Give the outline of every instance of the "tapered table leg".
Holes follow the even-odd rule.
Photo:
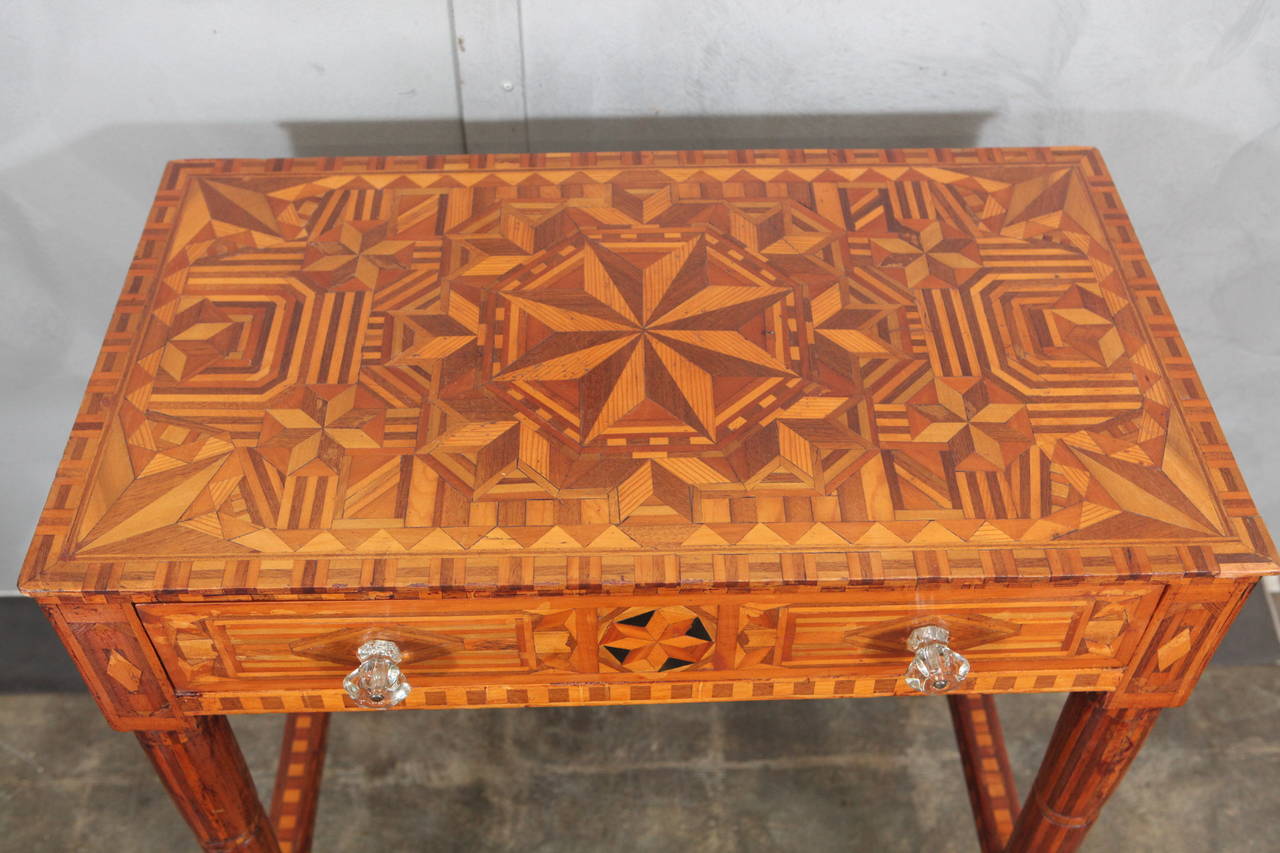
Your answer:
[[[1020,813],[1006,849],[1007,853],[1056,853],[1075,850],[1083,840],[1110,794],[1114,791],[1152,728],[1160,709],[1108,709],[1103,705],[1108,695],[1100,693],[1072,693],[1066,702],[1034,783]]]
[[[286,716],[285,729],[271,806],[271,818],[282,853],[306,853],[310,851],[325,755],[329,713],[293,713]]]
[[[948,700],[982,853],[1000,853],[1005,847],[1017,817],[1019,806],[1011,767],[1007,755],[994,697],[990,695],[957,694],[948,696]]]
[[[176,731],[144,731],[136,734],[177,807],[195,834],[203,850],[218,853],[278,853],[279,849],[273,828],[261,804],[237,741],[225,716],[195,717],[190,728]]]

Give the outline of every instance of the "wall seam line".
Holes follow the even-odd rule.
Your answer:
[[[446,0],[447,14],[450,33],[450,55],[452,59],[454,74],[454,84],[460,135],[460,140],[463,153],[471,153],[468,141],[468,125],[462,88],[463,84],[454,4],[454,0]],[[523,43],[521,49],[523,53]]]

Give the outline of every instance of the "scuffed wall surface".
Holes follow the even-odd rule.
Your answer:
[[[376,3],[122,2],[98,6],[18,0],[0,7],[0,199],[0,382],[8,404],[0,412],[0,590],[11,588],[163,161],[174,157],[454,151],[528,147],[534,150],[669,147],[1089,144],[1103,151],[1264,514],[1280,525],[1280,455],[1271,436],[1280,408],[1280,165],[1280,9],[1268,2],[1052,3],[622,2],[595,5],[565,0],[427,0]]]

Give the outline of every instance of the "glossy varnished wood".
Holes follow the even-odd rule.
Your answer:
[[[296,713],[285,716],[285,727],[271,804],[270,817],[282,853],[308,853],[311,847],[326,750],[329,715],[325,713]]]
[[[203,850],[213,853],[278,853],[279,849],[272,824],[262,806],[233,732],[225,716],[194,717],[186,728],[174,731],[145,731],[137,733],[137,737],[178,809],[193,831]]]
[[[700,152],[266,161],[184,161],[170,165],[21,580],[31,593],[291,593],[342,588],[488,593],[785,584],[855,585],[890,580],[1238,576],[1267,571],[1274,556],[1097,151],[1060,148],[901,151]]]
[[[1103,805],[1125,774],[1155,722],[1160,709],[1116,709],[1107,707],[1105,695],[1082,693],[1068,697],[1038,774],[1017,821],[1007,847],[1009,853],[1038,853],[1042,851],[1072,851],[1080,845]]]
[[[45,603],[43,609],[76,665],[107,721],[118,730],[182,729],[186,726],[170,681],[146,636],[133,606],[126,602],[76,602]]]
[[[495,156],[176,161],[167,168],[20,576],[22,591],[39,598],[111,725],[137,732],[182,811],[209,849],[276,849],[224,714],[290,712],[273,810],[282,846],[305,850],[322,766],[326,712],[355,709],[340,685],[364,639],[392,639],[402,647],[412,707],[578,705],[904,694],[905,637],[923,623],[943,625],[974,669],[952,706],[985,849],[1058,850],[1077,844],[1160,709],[1184,702],[1258,576],[1276,571],[1275,553],[1098,151],[1078,148],[590,153]],[[991,694],[1072,691],[1036,788],[1010,836],[1014,796]]]
[[[1012,769],[1008,759],[994,696],[984,695],[949,695],[948,701],[975,820],[980,846],[983,853],[1002,853],[1018,816],[1019,806]]]
[[[547,704],[563,689],[595,691],[604,702],[652,691],[655,679],[683,684],[685,700],[715,698],[726,683],[750,683],[757,699],[784,695],[789,688],[824,686],[817,694],[895,694],[908,690],[899,678],[907,663],[906,636],[918,624],[943,624],[952,632],[952,643],[976,664],[969,690],[1111,690],[1137,649],[1162,587],[1134,582],[1094,587],[990,586],[968,592],[944,587],[861,591],[856,595],[682,595],[678,601],[654,596],[589,596],[497,601],[248,602],[144,605],[139,608],[145,629],[177,690],[227,712],[259,709],[267,698],[292,709],[303,699],[334,710],[346,703],[340,679],[352,667],[352,649],[369,639],[392,639],[406,654],[400,666],[419,689],[408,704],[476,704],[475,691],[520,697],[513,704]]]

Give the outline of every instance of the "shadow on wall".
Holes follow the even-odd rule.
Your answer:
[[[987,112],[957,112],[953,113],[889,113],[853,115],[644,116],[608,118],[553,118],[516,122],[484,122],[461,124],[454,120],[285,122],[281,125],[291,141],[293,156],[403,155],[433,153],[473,153],[667,149],[944,147],[973,147],[984,124],[994,114]]]

